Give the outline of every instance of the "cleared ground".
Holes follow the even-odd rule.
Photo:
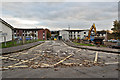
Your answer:
[[[0,57],[2,60],[2,77],[5,78],[118,78],[118,59],[119,55],[114,53],[112,53],[98,52],[98,58],[96,63],[94,62],[96,53],[96,51],[92,51],[83,49],[81,49],[70,47],[65,44],[61,41],[46,41],[46,42],[42,44],[28,50],[16,53],[8,54]]]

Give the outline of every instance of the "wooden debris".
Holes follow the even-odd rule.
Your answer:
[[[2,67],[4,68],[0,68],[0,71],[4,70],[8,70],[9,68]]]
[[[46,68],[51,67],[53,66],[48,64],[42,63],[40,65],[41,68]]]
[[[4,57],[0,56],[0,59],[8,59],[8,57]]]
[[[22,62],[17,63],[7,67],[10,67],[8,68],[13,67],[11,68],[18,67],[29,67],[27,66],[17,66],[15,65],[19,65],[23,63],[31,61],[39,57],[38,55],[37,57],[31,58],[33,59],[25,60],[21,60]]]
[[[51,65],[44,63],[42,63],[38,65],[33,65],[30,67],[34,68],[38,68],[38,67],[42,68],[46,68],[55,67],[67,59],[73,55],[70,55],[68,56],[62,60],[58,62],[55,64]]]
[[[55,67],[64,61],[74,55],[72,55],[72,54],[68,56],[67,57],[60,61],[55,64],[52,65]]]
[[[8,66],[8,68],[27,68],[29,66],[25,65],[22,65],[18,66]]]
[[[98,57],[98,52],[96,52],[94,63],[97,63]]]

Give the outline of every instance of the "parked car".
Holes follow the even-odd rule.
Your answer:
[[[31,37],[26,37],[26,40],[31,40]],[[18,38],[21,40],[22,40],[22,38]]]
[[[31,40],[31,38],[30,37],[26,37],[26,40]]]
[[[108,41],[108,42],[112,42],[116,43],[120,40],[111,39],[109,40]]]
[[[118,40],[117,45],[112,46],[112,48],[115,48],[120,49],[120,41],[118,39],[117,42]]]

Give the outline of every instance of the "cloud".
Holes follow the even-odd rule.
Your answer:
[[[51,30],[56,29],[60,29],[67,28],[69,24],[71,28],[82,29],[89,29],[92,24],[94,21],[97,25],[98,29],[109,29],[113,26],[112,25],[113,20],[117,19],[118,10],[118,6],[116,2],[38,2],[6,2],[2,4],[2,17],[12,24],[18,26],[16,25],[20,25],[22,27],[34,27],[38,26],[47,27],[51,29]]]
[[[23,0],[22,2],[119,2],[119,0]],[[20,2],[22,1],[20,0],[2,0],[2,2]]]

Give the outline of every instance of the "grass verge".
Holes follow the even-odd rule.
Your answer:
[[[72,42],[78,45],[85,46],[96,46],[91,44],[86,44],[82,43]]]
[[[39,40],[28,40],[23,44],[22,41],[17,42],[19,41],[12,41],[6,42],[6,47],[4,42],[3,44],[2,42],[2,46],[0,47],[5,48],[12,47],[22,45],[26,44],[35,42],[40,41],[44,41],[46,40],[41,40],[37,39]]]

